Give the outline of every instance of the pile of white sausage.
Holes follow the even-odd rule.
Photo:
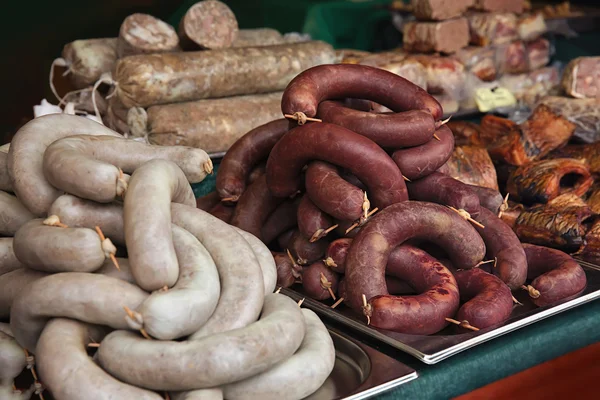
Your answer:
[[[56,400],[95,399],[204,399],[302,399],[317,390],[331,373],[335,360],[334,346],[326,327],[312,311],[300,308],[293,300],[275,292],[276,268],[270,252],[260,240],[196,208],[196,201],[190,184],[202,181],[212,170],[211,160],[203,150],[180,146],[160,147],[126,139],[102,125],[78,116],[56,114],[34,119],[17,132],[7,152],[0,151],[0,310],[0,319],[10,318],[10,324],[0,325],[0,398],[23,399],[47,389]],[[33,369],[36,384],[23,394],[14,388],[13,381],[27,365]],[[93,360],[87,353],[97,346]]]

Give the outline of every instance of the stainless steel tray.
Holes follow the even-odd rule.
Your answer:
[[[334,399],[357,400],[366,399],[413,380],[417,378],[417,372],[403,364],[365,344],[361,343],[333,328],[329,327],[329,331],[334,342],[336,350],[336,361],[333,371],[320,389],[304,400],[330,400]]]
[[[366,325],[364,319],[342,304],[335,309],[330,309],[330,303],[324,303],[307,298],[302,305],[311,309],[324,318],[336,322],[374,339],[378,340],[407,353],[427,364],[434,364],[470,348],[533,323],[596,299],[600,297],[600,267],[583,261],[577,260],[586,271],[587,281],[587,287],[581,295],[575,298],[555,305],[537,308],[531,301],[525,291],[519,291],[513,294],[524,306],[514,306],[512,316],[500,326],[493,326],[476,332],[460,333],[455,333],[454,327],[449,327],[434,335],[427,336],[402,334],[379,329]],[[283,289],[281,292],[296,300],[304,298],[303,294],[291,289]]]

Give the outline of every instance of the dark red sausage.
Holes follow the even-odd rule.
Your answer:
[[[460,321],[468,321],[470,325],[482,329],[504,322],[510,317],[513,306],[512,294],[510,288],[497,277],[478,268],[468,270],[455,271],[454,274],[459,288],[461,299],[464,303],[460,308],[455,318]]]
[[[528,264],[528,278],[533,280],[530,285],[540,293],[539,297],[531,299],[535,304],[540,307],[562,301],[568,300],[577,296],[584,290],[587,284],[586,274],[582,268],[571,256],[558,250],[548,248],[529,244],[523,244]]]
[[[328,214],[337,219],[348,220],[354,220],[359,218],[363,212],[362,207],[364,199],[364,192],[341,177],[336,167],[328,163],[320,161],[314,161],[309,164],[305,174],[305,180],[306,192],[315,205]]]
[[[389,295],[386,287],[386,292],[371,298],[368,305],[364,311],[366,316],[370,316],[371,324],[379,328],[409,334],[429,335],[439,331],[449,324],[445,319],[453,317],[459,306],[459,290],[455,279],[450,271],[444,265],[424,251],[416,247],[408,245],[402,245],[391,251],[385,271],[390,275],[402,279],[419,294],[414,296],[406,297]]]
[[[214,207],[210,209],[209,213],[215,217],[227,223],[230,222],[236,207],[227,205],[219,201]]]
[[[319,104],[317,116],[325,122],[337,124],[369,138],[382,147],[392,148],[396,149],[421,145],[431,140],[436,129],[436,122],[429,111],[419,110],[414,110],[397,113],[380,114],[356,110],[346,107],[343,103],[336,101],[324,101]]]
[[[251,184],[261,176],[265,174],[266,170],[266,161],[265,163],[261,163],[254,167],[250,173],[247,180],[247,184],[249,185]]]
[[[311,242],[297,230],[292,236],[288,244],[288,248],[298,264],[303,265],[307,265],[322,259],[329,243],[325,240],[320,240],[315,242]]]
[[[446,207],[431,203],[408,201],[392,205],[377,214],[361,228],[351,247],[346,261],[347,293],[350,304],[355,310],[363,310],[362,296],[365,295],[368,300],[375,296],[386,295],[385,278],[386,265],[391,252],[397,246],[411,239],[427,240],[443,248],[454,265],[459,265],[465,268],[472,268],[480,262],[485,255],[485,244],[472,226],[455,212]],[[386,299],[371,305],[371,314],[378,326],[386,327],[403,326],[404,302],[399,303],[400,308],[396,309],[394,300]]]
[[[493,213],[485,208],[481,208],[479,216],[474,218],[486,228],[475,227],[485,242],[487,250],[487,257],[490,259],[496,259],[496,266],[492,269],[496,275],[513,290],[524,284],[527,277],[527,260],[522,245],[513,230]],[[465,269],[459,264],[454,264],[457,269]]]
[[[369,66],[353,64],[336,64],[334,65],[322,65],[310,68],[296,76],[288,85],[284,92],[282,99],[282,111],[285,115],[301,112],[310,117],[316,117],[318,104],[325,100],[349,98],[366,99],[379,103],[396,112],[412,110],[425,110],[430,112],[436,121],[442,118],[443,113],[442,108],[438,102],[424,90],[406,79],[387,71]]]
[[[263,175],[254,182],[248,188],[239,199],[231,219],[230,224],[250,233],[262,240],[262,234],[261,229],[268,217],[284,199],[272,196],[267,186],[266,177]]]
[[[306,295],[316,300],[324,300],[332,297],[328,289],[329,286],[333,293],[337,293],[339,278],[337,274],[329,269],[320,261],[312,264],[308,267],[303,269],[302,274],[302,283],[303,289]],[[325,277],[326,281],[322,279],[321,273]]]
[[[354,239],[348,238],[341,238],[335,240],[329,244],[325,256],[325,264],[334,271],[338,273],[345,273],[345,264],[347,255],[350,247]]]
[[[412,295],[416,294],[414,289],[406,282],[398,278],[386,275],[386,284],[388,292],[392,295]]]
[[[391,156],[407,179],[415,180],[426,176],[437,170],[445,164],[451,156],[454,148],[454,137],[452,133],[446,126],[442,126],[435,132],[440,140],[433,139],[423,145],[415,147],[397,150]]]
[[[297,212],[300,199],[289,199],[282,202],[269,216],[266,220],[261,230],[262,234],[262,240],[268,244],[272,242],[282,234],[296,227],[297,225]]]
[[[344,170],[340,173],[341,178],[363,191],[366,191],[366,186],[355,176],[349,172]]]
[[[467,185],[451,177],[440,172],[434,172],[423,178],[410,182],[406,183],[409,194],[410,200],[426,201],[465,210],[473,217],[479,215],[480,206],[479,199],[475,192]]]
[[[252,170],[260,161],[267,158],[272,148],[283,135],[287,132],[290,125],[286,119],[279,119],[255,128],[247,133],[235,142],[227,152],[220,164],[217,175],[216,182],[216,186],[217,192],[221,198],[228,198],[232,201],[237,201],[246,188],[247,181]]]
[[[298,266],[297,264],[293,263],[289,256],[285,253],[277,252],[272,252],[276,264],[277,272],[277,287],[281,287],[286,288],[291,287],[295,282],[301,278],[302,267]]]
[[[312,123],[295,128],[287,133],[274,147],[267,162],[267,180],[269,189],[275,196],[286,197],[294,194],[300,189],[303,183],[300,179],[302,169],[308,162],[316,159],[329,162],[347,169],[368,186],[370,200],[373,205],[382,209],[391,204],[407,200],[406,186],[399,169],[383,149],[369,139],[337,125],[325,123]]]
[[[332,227],[332,219],[315,205],[305,193],[302,198],[298,207],[297,214],[298,229],[304,236],[309,238],[313,242],[325,237],[329,233],[327,230]]]
[[[277,243],[280,249],[288,249],[291,239],[295,233],[296,229],[291,229],[281,234],[277,237]]]
[[[485,187],[474,185],[466,185],[478,196],[480,205],[495,214],[498,215],[500,208],[504,201],[502,195],[496,190]]]
[[[200,209],[207,212],[211,209],[218,203],[220,202],[220,198],[217,193],[213,191],[204,196],[198,197],[196,200],[196,206]]]

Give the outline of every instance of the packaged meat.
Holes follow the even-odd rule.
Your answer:
[[[359,63],[364,59],[368,57],[371,53],[366,51],[351,49],[338,49],[334,52],[336,53],[336,58],[337,62],[344,63],[355,64]]]
[[[519,38],[522,40],[528,41],[536,39],[546,33],[547,28],[543,14],[539,13],[524,15],[518,19],[517,28]]]
[[[238,139],[252,129],[281,117],[281,111],[280,107],[282,92],[266,94],[242,96],[219,99],[210,99],[174,104],[153,106],[147,109],[147,127],[148,141],[153,144],[166,145],[181,145],[201,148],[209,153],[225,151]],[[131,125],[135,121],[129,121]]]
[[[517,38],[517,18],[514,14],[508,13],[481,13],[475,12],[467,14],[470,32],[470,43],[477,46],[487,46],[491,44],[499,44],[511,42]]]
[[[362,65],[377,67],[402,61],[407,58],[408,54],[401,49],[397,49],[389,51],[374,53],[367,53],[360,59],[358,63]]]
[[[454,58],[434,55],[415,55],[408,58],[415,60],[422,64],[425,68],[427,73],[427,92],[434,94],[446,94],[455,100],[459,99],[464,87],[466,76],[464,65]],[[445,107],[443,111],[447,112]]]
[[[523,12],[525,4],[525,0],[475,0],[475,8],[485,11],[492,12],[508,12],[515,13],[519,14]]]
[[[147,14],[136,13],[125,18],[120,28],[117,46],[117,53],[119,58],[131,55],[175,51],[179,49],[179,38],[174,28],[163,21]]]
[[[204,49],[221,49],[230,47],[237,37],[238,33],[238,23],[235,15],[225,3],[217,0],[205,0],[192,5],[181,20],[179,27],[179,35],[181,39],[183,47],[187,49],[199,48]]]
[[[492,189],[498,190],[498,184],[496,170],[486,149],[478,146],[455,146],[452,156],[438,171],[448,175],[455,179],[467,184],[485,187]]]
[[[565,92],[569,95],[576,98],[596,98],[600,97],[600,57],[579,57],[569,62],[563,74],[562,81],[562,86]]]
[[[411,52],[422,52],[426,53],[430,52],[453,53],[462,48],[467,46],[469,41],[469,28],[467,20],[462,17],[439,22],[420,22],[410,21],[405,24],[403,30],[403,42],[405,50]]]
[[[524,41],[517,40],[512,42],[499,45],[496,48],[496,56],[498,72],[502,74],[508,73],[509,74],[517,74],[529,71],[528,57],[527,50]]]
[[[117,38],[101,38],[97,39],[77,40],[65,45],[62,52],[62,56],[66,61],[69,72],[69,79],[76,89],[81,89],[93,85],[100,77],[103,73],[110,72],[113,68],[117,59]]]
[[[361,59],[358,63],[362,65],[366,65],[375,67],[389,71],[398,75],[410,81],[423,89],[427,90],[428,78],[428,74],[426,69],[419,61],[407,56],[409,55],[400,49],[390,51],[371,54]]]
[[[335,54],[330,44],[314,41],[299,43],[260,47],[237,48],[194,52],[167,53],[131,56],[118,61],[115,70],[116,90],[117,96],[125,107],[147,107],[153,105],[181,102],[220,97],[265,93],[283,90],[298,73],[316,65],[334,63]]]
[[[529,70],[534,70],[545,66],[549,63],[551,50],[550,43],[547,39],[543,38],[539,38],[537,39],[526,43],[526,50]]]
[[[495,51],[493,47],[482,47],[470,46],[457,51],[454,55],[455,58],[463,64],[467,71],[473,74],[482,81],[488,82],[496,79],[497,73],[497,69],[495,63]]]
[[[252,47],[276,45],[285,43],[283,36],[279,31],[271,28],[258,28],[256,29],[240,29],[236,38],[231,45],[231,47]]]
[[[517,74],[513,75],[509,74],[502,76],[499,81],[499,85],[506,88],[512,92],[516,99],[534,109],[538,101],[543,97],[547,95],[559,85],[560,81],[560,74],[557,66],[550,66],[534,70],[529,73]]]
[[[575,125],[575,129],[573,137],[576,141],[583,143],[592,143],[600,140],[600,99],[575,99],[566,97],[552,96],[546,96],[540,100],[539,104],[543,104],[547,106],[554,112],[564,117]]]
[[[412,0],[411,4],[413,8],[413,14],[420,20],[445,20],[461,16],[466,10],[474,4],[474,0]]]

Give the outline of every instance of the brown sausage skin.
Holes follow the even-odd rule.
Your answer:
[[[480,329],[499,324],[505,321],[510,317],[513,306],[512,294],[510,288],[497,277],[484,271],[479,268],[475,268],[470,270],[465,270],[455,271],[454,273],[460,292],[461,299],[464,303],[460,308],[456,316],[457,320],[462,321],[466,320],[471,325]]]
[[[277,243],[281,250],[282,249],[287,249],[296,230],[295,229],[291,229],[281,234],[277,237]]]
[[[217,193],[213,191],[203,196],[196,198],[196,207],[202,210],[207,212],[220,202],[220,198]]]
[[[440,172],[434,172],[423,178],[410,182],[406,183],[411,200],[426,201],[465,210],[473,217],[479,215],[480,206],[479,199],[472,189],[467,185],[451,177]]]
[[[355,64],[337,64],[333,65],[322,65],[310,68],[297,75],[288,85],[284,92],[282,99],[282,111],[285,115],[301,112],[310,117],[316,117],[318,105],[324,100],[350,98],[365,99],[379,103],[396,112],[412,110],[422,110],[429,111],[435,120],[440,120],[443,114],[441,105],[427,92],[411,82],[393,73],[373,67]]]
[[[331,285],[332,292],[337,293],[339,278],[337,274],[325,266],[323,262],[319,261],[310,265],[309,267],[303,269],[302,274],[302,286],[306,295],[316,300],[324,300],[332,297],[329,292],[326,285],[328,284],[323,284],[321,280],[321,275],[322,273]]]
[[[432,242],[445,250],[453,264],[465,268],[472,268],[480,262],[485,255],[485,244],[472,226],[455,212],[443,206],[431,203],[409,201],[395,204],[381,211],[362,227],[350,248],[346,262],[347,293],[350,306],[357,311],[363,308],[362,298],[364,294],[368,300],[375,296],[386,295],[385,278],[386,265],[391,251],[399,245],[411,239],[418,239]],[[373,307],[372,315],[377,315],[377,325],[392,327],[402,322],[402,315],[394,312],[393,301],[377,302],[377,307]],[[384,306],[380,313],[379,306]]]
[[[479,204],[483,207],[489,210],[494,214],[498,215],[501,206],[504,200],[501,194],[496,190],[480,186],[467,184],[468,187],[476,194],[479,199]]]
[[[250,185],[240,198],[236,206],[231,219],[230,224],[246,231],[261,239],[262,234],[261,229],[269,216],[284,199],[272,196],[267,186],[266,176],[263,175]]]
[[[315,262],[323,257],[329,243],[324,240],[320,240],[311,243],[308,238],[307,238],[298,231],[296,231],[291,238],[288,244],[288,248],[294,257],[297,263],[301,265],[306,265]]]
[[[531,300],[540,307],[562,301],[568,300],[577,296],[584,290],[587,284],[586,274],[580,265],[571,256],[558,250],[529,244],[523,244],[528,264],[528,279],[533,279],[530,285],[539,291],[540,296]]]
[[[300,178],[302,169],[308,162],[316,159],[329,162],[347,169],[368,186],[371,203],[382,209],[391,204],[407,200],[406,186],[399,168],[395,164],[393,160],[376,144],[367,138],[342,127],[326,123],[313,123],[297,127],[288,132],[274,147],[267,162],[267,181],[269,189],[274,196],[284,197],[292,195],[300,189],[302,182]]]
[[[415,291],[408,283],[401,279],[386,275],[386,284],[388,291],[391,295],[414,295]]]
[[[451,131],[445,126],[441,126],[436,132],[440,140],[434,138],[425,144],[415,147],[397,150],[392,154],[392,158],[406,177],[411,180],[415,180],[426,176],[437,170],[445,164],[452,154],[454,147],[454,137]]]
[[[213,216],[227,223],[230,222],[236,207],[229,206],[221,202],[219,202],[212,208],[207,212]]]
[[[522,245],[513,230],[493,213],[485,208],[482,208],[478,217],[474,218],[486,228],[475,227],[487,246],[487,256],[491,259],[496,259],[496,267],[493,269],[496,275],[513,290],[524,284],[527,277],[527,260]],[[465,269],[457,264],[453,264],[459,269]]]
[[[379,114],[356,110],[347,107],[337,101],[324,101],[319,104],[317,116],[325,122],[337,124],[369,138],[382,147],[387,148],[401,148],[421,145],[431,140],[436,129],[436,123],[430,112],[423,110],[414,110],[397,113]]]
[[[252,170],[261,160],[266,159],[273,147],[288,130],[290,123],[285,119],[279,119],[258,127],[250,131],[235,142],[227,152],[221,162],[216,179],[216,188],[217,192],[221,198],[229,198],[233,201],[237,201],[246,188],[246,183]]]
[[[411,245],[401,245],[392,251],[387,263],[386,271],[389,275],[402,279],[419,294],[414,296],[406,297],[388,295],[387,288],[385,293],[371,298],[364,312],[370,319],[373,326],[407,334],[430,335],[442,329],[448,324],[445,318],[453,317],[459,306],[459,293],[456,281],[452,274],[444,265],[424,251]]]
[[[335,166],[325,162],[319,161],[313,161],[308,166],[305,176],[305,180],[306,192],[315,205],[328,214],[337,219],[346,220],[357,220],[362,214],[362,207],[364,195],[363,191],[351,183],[342,178],[338,170]]]
[[[301,233],[312,241],[315,241],[321,239],[328,234],[324,232],[333,225],[330,217],[322,211],[311,201],[306,193],[302,198],[298,207],[297,214],[298,228]]]
[[[292,262],[292,261],[286,253],[276,252],[272,252],[273,257],[275,261],[277,270],[277,287],[281,287],[286,288],[290,287],[294,284],[296,280],[300,279],[301,275],[302,269],[299,265]]]
[[[258,179],[258,178],[266,173],[266,162],[258,164],[256,167],[255,166],[252,170],[249,175],[247,180],[248,184],[251,184]]]
[[[341,238],[335,240],[329,244],[325,256],[325,264],[331,269],[335,272],[340,273],[345,273],[345,264],[348,252],[351,245],[354,239],[348,238]]]
[[[299,199],[289,199],[282,202],[267,218],[261,230],[263,242],[268,244],[272,242],[282,234],[297,226],[297,212],[299,203]]]

